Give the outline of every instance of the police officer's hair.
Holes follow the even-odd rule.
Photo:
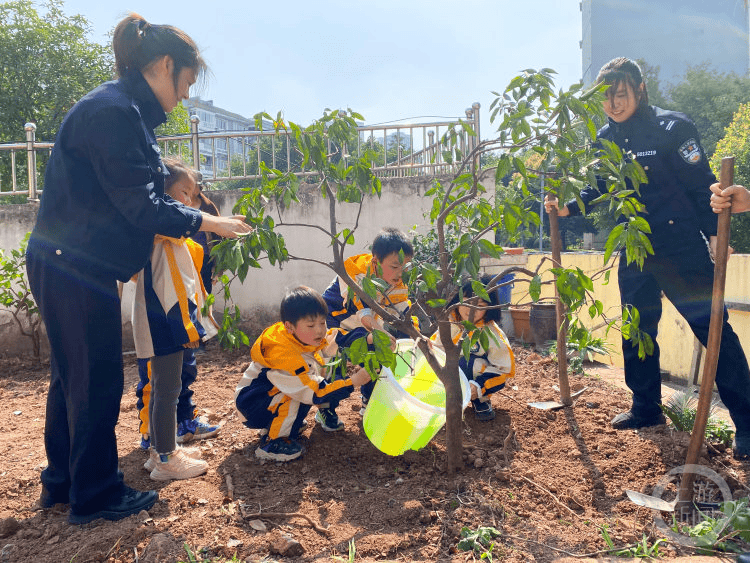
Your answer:
[[[299,286],[287,292],[281,302],[280,309],[280,317],[282,322],[288,322],[295,324],[301,319],[312,317],[321,316],[325,317],[328,313],[328,308],[326,303],[322,296],[315,290],[305,286]]]
[[[174,63],[173,80],[176,87],[181,69],[186,67],[195,71],[196,79],[203,78],[208,69],[194,41],[183,31],[173,26],[149,24],[141,15],[131,13],[119,22],[114,32],[112,44],[115,57],[115,72],[120,77],[133,70],[142,71],[152,63],[166,55],[171,57]]]
[[[610,86],[606,94],[612,100],[621,83],[626,83],[632,88],[634,93],[639,99],[639,106],[648,106],[648,95],[645,83],[642,76],[642,72],[638,64],[634,61],[625,57],[618,57],[605,64],[601,69],[597,77],[597,83],[604,82]]]
[[[402,250],[406,257],[413,257],[414,253],[413,246],[405,234],[401,231],[395,228],[386,227],[375,238],[372,245],[372,254],[381,262],[388,256],[393,253],[398,253]]]

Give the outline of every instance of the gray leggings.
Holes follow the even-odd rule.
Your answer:
[[[181,375],[183,355],[183,350],[164,356],[154,356],[151,360],[151,383],[152,387],[149,408],[150,434],[153,446],[158,454],[172,453],[176,448],[176,414],[178,398],[181,388]]]

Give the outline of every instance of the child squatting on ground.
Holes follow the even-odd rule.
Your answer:
[[[305,426],[304,420],[313,404],[321,408],[335,408],[339,401],[349,396],[355,386],[361,386],[372,380],[364,368],[359,370],[351,377],[328,381],[325,376],[325,359],[333,356],[337,349],[334,330],[328,331],[326,325],[327,306],[324,300],[315,290],[301,286],[290,291],[282,300],[280,310],[281,321],[265,329],[252,347],[250,363],[236,389],[235,398],[236,406],[246,427],[261,430],[261,441],[255,453],[258,458],[284,462],[302,456],[303,447],[297,440]]]
[[[181,389],[178,397],[177,410],[177,431],[176,442],[180,444],[194,440],[201,440],[215,437],[220,431],[220,426],[208,424],[198,417],[197,408],[193,400],[193,392],[190,387],[197,377],[196,355],[201,348],[184,348],[181,373]],[[141,434],[141,449],[150,450],[149,418],[151,387],[151,358],[138,358],[139,381],[136,388],[137,407],[139,422],[139,430]],[[188,168],[178,160],[165,158],[165,164],[169,170],[178,170],[179,175],[188,175],[194,178],[195,191],[193,192],[189,206],[215,216],[221,215],[215,205],[203,194],[199,180],[202,180],[200,173]],[[204,232],[199,232],[189,237],[203,248],[203,259],[200,270],[200,275],[206,295],[211,293],[213,268],[209,245],[211,235]],[[200,346],[204,345],[202,340]]]
[[[386,309],[390,309],[396,315],[401,315],[411,308],[407,287],[402,280],[405,265],[411,261],[414,253],[412,245],[404,233],[394,228],[385,228],[373,239],[372,252],[353,256],[347,259],[344,264],[348,274],[360,285],[367,275],[383,278],[389,285],[385,293],[378,292],[377,303]],[[376,315],[355,295],[349,296],[349,287],[341,277],[337,277],[325,291],[323,297],[328,307],[327,327],[340,329],[335,339],[339,347],[348,348],[356,340],[366,336],[368,346],[373,350],[373,330],[389,331],[394,338],[409,338],[407,335],[384,326],[382,319]],[[325,430],[332,431],[342,429],[343,425],[333,409],[320,409],[316,418]],[[363,408],[366,407],[376,382],[372,381],[361,388]],[[418,319],[413,315],[412,322],[418,328]]]
[[[451,325],[451,337],[456,344],[466,330],[460,322],[469,320],[479,329],[488,326],[490,333],[486,350],[478,341],[473,345],[468,362],[462,354],[459,361],[459,366],[469,380],[471,391],[471,401],[477,420],[488,421],[496,417],[490,401],[490,395],[503,388],[508,379],[515,376],[515,359],[507,337],[497,323],[501,309],[478,309],[460,304],[453,312],[453,321]],[[474,305],[477,307],[498,305],[497,290],[489,291],[490,299],[489,303],[481,299]],[[468,301],[475,295],[470,282],[462,287],[463,303]],[[480,280],[485,287],[492,281],[493,275],[483,275]],[[431,337],[436,346],[443,348],[438,331]],[[458,294],[453,300],[454,304],[459,302]],[[473,310],[473,320],[469,319]],[[472,331],[466,337],[471,337]]]
[[[198,476],[206,472],[208,464],[199,458],[201,453],[197,449],[177,448],[177,404],[182,385],[181,378],[184,350],[196,348],[201,340],[215,335],[217,327],[211,317],[205,318],[201,312],[206,296],[199,273],[203,260],[203,248],[190,239],[167,237],[156,235],[150,259],[142,271],[137,274],[135,298],[133,308],[133,327],[137,358],[149,359],[151,391],[148,406],[149,433],[151,440],[150,457],[144,465],[153,480],[185,479]],[[165,161],[170,174],[165,181],[165,193],[177,201],[189,206],[198,188],[195,173],[177,161]]]

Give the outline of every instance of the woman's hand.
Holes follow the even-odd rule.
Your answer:
[[[721,213],[722,210],[731,207],[731,213],[740,213],[750,210],[750,192],[744,186],[738,185],[732,185],[722,190],[719,183],[715,183],[709,187],[713,193],[710,200],[710,204],[714,213]]]
[[[224,238],[237,238],[242,235],[250,233],[253,228],[245,222],[245,217],[241,215],[237,215],[229,217],[218,217],[203,212],[201,228],[198,230],[212,232]]]
[[[558,217],[564,217],[569,216],[570,212],[567,206],[559,207],[559,203],[557,198],[548,194],[545,197],[544,203],[545,211],[549,214],[553,208],[557,210]]]

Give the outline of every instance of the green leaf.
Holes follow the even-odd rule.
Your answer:
[[[531,280],[529,286],[529,293],[531,298],[535,302],[539,300],[541,294],[541,290],[542,284],[540,275],[535,275]]]
[[[480,239],[478,242],[481,252],[491,257],[495,258],[499,258],[503,253],[502,246],[494,244],[488,240],[484,239]]]

